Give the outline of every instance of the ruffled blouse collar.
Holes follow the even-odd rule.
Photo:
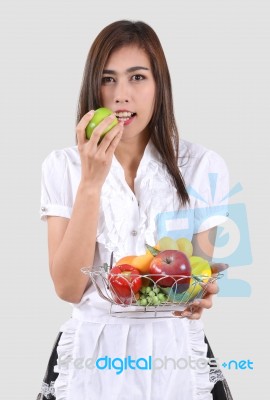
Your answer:
[[[155,244],[157,239],[156,224],[156,218],[158,213],[169,210],[178,200],[176,189],[171,183],[170,177],[164,165],[163,165],[159,154],[151,140],[149,140],[139,165],[134,183],[135,196],[125,180],[124,170],[118,160],[113,156],[112,167],[103,187],[101,197],[101,216],[98,229],[97,241],[105,246],[109,253],[113,251],[116,260],[128,254],[125,245],[127,238],[130,234],[130,227],[127,221],[128,210],[131,196],[135,197],[139,205],[139,222],[137,239],[140,243],[138,250],[142,255],[145,251],[145,242],[151,245]]]

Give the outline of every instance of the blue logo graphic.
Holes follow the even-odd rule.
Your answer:
[[[123,358],[118,357],[113,359],[107,356],[105,356],[97,359],[95,364],[98,369],[103,370],[108,369],[112,369],[117,370],[116,374],[118,375],[122,373],[124,369],[125,370],[129,369],[136,370],[134,369],[147,370],[152,369],[152,356],[149,356],[148,359],[142,357],[137,359],[134,359],[130,356]]]
[[[228,363],[224,362],[220,365],[224,366],[222,367],[229,370],[233,369],[236,370],[240,369],[243,370],[249,369],[253,370],[254,368],[253,363],[254,365],[253,361],[249,360],[250,359],[244,360],[244,359],[239,361],[233,360],[228,361]]]
[[[220,371],[220,365],[217,358],[208,358],[200,357],[192,358],[191,356],[180,358],[165,357],[161,358],[149,356],[145,357],[135,358],[129,355],[123,358],[119,357],[112,358],[108,356],[100,357],[96,359],[92,358],[79,357],[74,359],[71,355],[67,357],[62,355],[59,358],[57,362],[60,370],[63,366],[65,370],[68,368],[92,370],[96,368],[99,370],[113,370],[118,376],[127,370],[138,370],[143,371],[167,369],[176,369],[183,370],[188,368],[194,370],[206,371],[210,367],[211,370],[216,370]],[[243,370],[247,369],[254,370],[253,363],[250,359],[242,359],[238,361],[232,360],[222,363],[221,366],[229,370]]]
[[[215,202],[215,197],[217,184],[218,174],[210,173],[208,175],[210,191],[213,205],[209,206],[209,202],[192,187],[188,187],[189,196],[199,200],[204,206],[192,209],[158,213],[156,220],[158,235],[158,239],[164,236],[169,236],[175,239],[181,237],[185,237],[191,240],[194,232],[199,232],[208,229],[208,226],[216,226],[220,224],[223,218],[225,223],[224,228],[222,225],[217,227],[217,231],[213,261],[229,264],[230,267],[238,267],[252,264],[252,258],[246,208],[243,203],[226,204],[222,204],[231,197],[243,190],[240,183],[236,184],[219,202]],[[225,270],[219,282],[220,291],[217,296],[226,297],[249,297],[251,293],[251,287],[249,283],[241,279],[232,279],[228,277],[229,270]]]

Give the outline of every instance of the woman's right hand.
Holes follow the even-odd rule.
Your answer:
[[[114,152],[121,139],[124,127],[122,122],[119,123],[106,134],[100,143],[98,143],[104,130],[111,124],[115,117],[114,113],[104,119],[94,130],[89,140],[86,137],[86,133],[85,131],[86,127],[94,115],[94,110],[92,110],[84,115],[76,127],[76,132],[78,143],[78,149],[81,160],[81,182],[83,183],[90,184],[95,187],[101,189],[102,186],[110,169]]]

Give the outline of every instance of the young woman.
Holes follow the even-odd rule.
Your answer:
[[[187,400],[231,399],[230,391],[220,371],[211,369],[208,364],[201,368],[198,361],[213,356],[205,337],[200,317],[203,309],[211,307],[213,294],[217,293],[217,284],[210,284],[205,299],[170,318],[115,318],[109,314],[110,304],[99,296],[89,278],[80,271],[83,266],[97,266],[109,261],[113,251],[114,261],[128,255],[145,253],[145,243],[155,245],[160,237],[173,233],[193,241],[195,254],[210,258],[213,253],[213,240],[216,226],[226,219],[226,205],[222,199],[228,191],[228,175],[226,165],[219,155],[201,146],[190,143],[179,138],[174,116],[170,77],[165,57],[156,33],[146,23],[121,20],[113,23],[101,31],[92,45],[86,63],[79,101],[76,133],[78,146],[52,152],[43,163],[42,176],[41,217],[48,225],[49,256],[50,270],[56,292],[60,298],[73,304],[73,315],[61,328],[51,356],[39,399],[92,400],[142,400],[176,399]],[[121,361],[129,357],[133,360],[146,359],[150,356],[164,363],[168,359],[193,361],[185,368],[177,366],[172,362],[162,368],[148,366],[143,369],[134,363],[117,374],[115,367],[99,368],[88,365],[101,358]],[[89,141],[84,130],[98,107],[106,107],[115,112],[95,128]],[[101,134],[111,123],[115,115],[119,123],[100,140]],[[215,176],[216,198],[212,198],[209,176]],[[217,214],[215,205],[223,205],[222,212]],[[188,195],[189,188],[193,195]]]

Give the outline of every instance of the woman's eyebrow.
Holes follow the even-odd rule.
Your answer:
[[[135,67],[131,67],[126,70],[126,73],[128,73],[140,70],[149,70],[149,68],[141,66],[133,66]],[[104,74],[108,74],[115,75],[117,74],[116,71],[107,69],[104,69],[103,72]]]

